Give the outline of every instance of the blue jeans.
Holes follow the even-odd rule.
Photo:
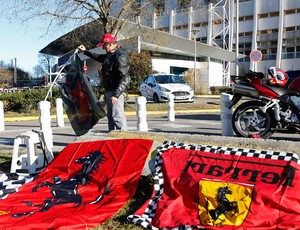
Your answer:
[[[107,106],[107,110],[108,126],[109,131],[116,130],[114,129],[118,130],[127,131],[127,122],[124,111],[124,107],[126,94],[124,93],[121,94],[118,99],[117,103],[114,103],[114,105],[111,101],[111,97],[114,95],[114,91],[107,91],[109,92],[105,92],[105,97]]]

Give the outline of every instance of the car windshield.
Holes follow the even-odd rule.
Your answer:
[[[173,75],[158,75],[154,77],[156,78],[155,79],[157,83],[161,84],[178,83],[183,83],[184,85],[185,81],[179,76]]]

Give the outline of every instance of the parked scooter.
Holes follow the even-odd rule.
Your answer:
[[[237,136],[242,137],[260,137],[266,139],[272,136],[273,132],[284,132],[293,133],[300,132],[300,78],[297,78],[287,86],[288,76],[283,70],[275,67],[270,67],[268,70],[268,75],[266,79],[263,73],[250,71],[244,76],[232,76],[233,87],[232,91],[233,95],[231,107],[239,102],[241,98],[247,97],[252,99],[239,105],[234,111],[232,118],[232,127]]]

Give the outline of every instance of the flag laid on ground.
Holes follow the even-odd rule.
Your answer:
[[[82,135],[86,133],[102,118],[106,116],[106,114],[95,94],[86,75],[84,74],[83,69],[83,65],[77,53],[71,57],[71,63],[64,67],[67,72],[65,78],[65,82],[60,84],[60,92],[68,118],[74,131],[78,136]]]
[[[32,181],[34,178],[33,176],[29,175],[24,175],[16,173],[2,173],[4,174],[0,174],[0,199],[4,199],[5,198],[10,194],[17,192],[19,187],[27,183]]]
[[[154,193],[152,198],[141,207],[135,214],[128,217],[130,221],[141,225],[148,229],[192,229],[197,228],[214,229],[218,228],[225,229],[300,229],[300,168],[298,155],[292,153],[268,151],[249,149],[192,145],[168,142],[159,148],[155,161]]]
[[[98,225],[104,222],[114,215],[130,198],[134,193],[147,157],[150,151],[153,141],[141,139],[121,139],[117,140],[113,140],[86,142],[76,143],[70,144],[58,154],[52,162],[33,180],[19,187],[17,192],[9,194],[5,199],[0,200],[0,229],[87,229]]]

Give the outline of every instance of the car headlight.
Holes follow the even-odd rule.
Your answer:
[[[161,91],[166,92],[172,92],[168,89],[160,86],[157,88]]]

